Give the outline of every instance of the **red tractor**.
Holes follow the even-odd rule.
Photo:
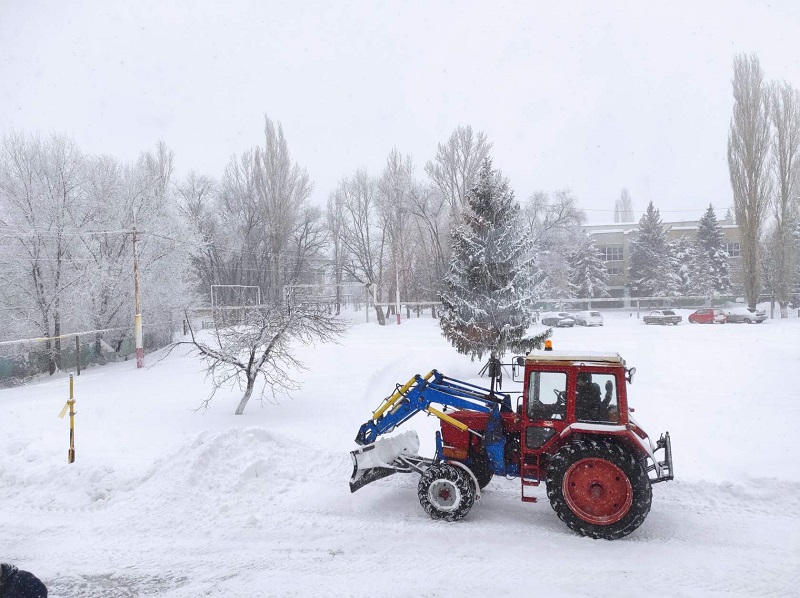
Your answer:
[[[537,502],[530,489],[545,481],[549,502],[561,520],[577,533],[595,538],[616,539],[628,535],[640,526],[650,510],[652,495],[651,484],[673,479],[671,446],[668,432],[654,444],[634,419],[628,405],[626,383],[631,383],[636,368],[627,368],[620,354],[556,352],[548,349],[515,358],[511,365],[515,379],[522,373],[522,393],[514,410],[510,394],[469,384],[445,376],[434,370],[424,377],[416,376],[383,401],[370,420],[361,426],[355,441],[363,447],[353,452],[354,469],[350,484],[352,492],[375,480],[399,472],[418,472],[421,476],[417,492],[422,506],[431,517],[453,521],[464,518],[494,475],[520,478],[522,501]],[[414,432],[379,440],[379,436],[392,431],[421,410],[441,418],[441,429],[436,435],[436,454],[433,459],[418,456],[419,442]],[[663,450],[662,460],[655,454]]]

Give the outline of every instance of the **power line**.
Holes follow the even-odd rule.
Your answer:
[[[19,229],[15,230],[5,227],[0,230],[0,237],[5,238],[17,238],[21,236],[43,236],[47,237],[70,236],[88,236],[118,234],[131,234],[132,230],[125,229],[101,231],[96,230],[80,231],[60,231],[28,229]]]

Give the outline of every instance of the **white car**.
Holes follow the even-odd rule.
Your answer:
[[[749,307],[744,306],[742,307],[736,307],[725,310],[727,323],[761,323],[767,319],[767,316],[765,310],[750,309]]]
[[[604,320],[602,314],[597,311],[586,310],[584,311],[577,312],[574,317],[577,324],[583,326],[604,326]]]

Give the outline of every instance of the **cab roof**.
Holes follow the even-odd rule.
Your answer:
[[[535,350],[528,353],[526,357],[526,363],[539,362],[565,362],[589,364],[595,363],[605,365],[612,364],[625,366],[625,360],[617,353],[594,352],[588,351],[553,351]]]

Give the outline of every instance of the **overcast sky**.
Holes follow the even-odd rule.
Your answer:
[[[785,79],[800,88],[800,1],[640,2],[421,2],[266,1],[186,2],[146,1],[48,2],[0,0],[0,132],[67,133],[85,151],[130,160],[162,139],[175,152],[177,172],[182,176],[191,170],[219,178],[231,156],[263,142],[263,115],[282,123],[293,158],[308,171],[315,186],[313,200],[322,206],[340,179],[363,167],[378,175],[392,147],[413,156],[419,173],[458,124],[485,132],[493,145],[492,156],[522,202],[537,190],[573,189],[591,222],[612,221],[614,201],[627,186],[638,215],[652,199],[666,221],[678,216],[697,217],[712,202],[721,218],[732,201],[727,169],[726,146],[732,103],[730,78],[735,53],[755,52],[768,78]]]

